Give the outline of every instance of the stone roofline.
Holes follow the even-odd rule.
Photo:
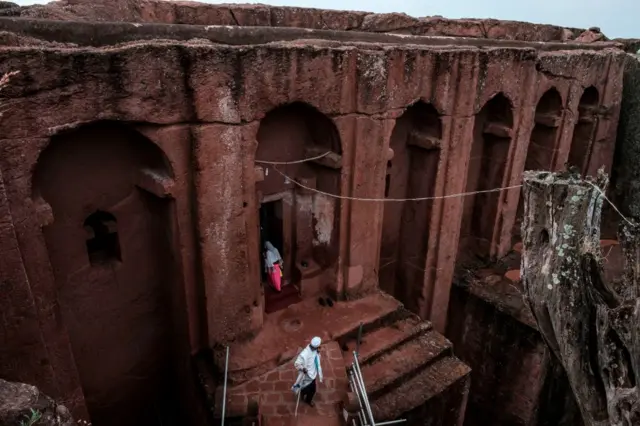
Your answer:
[[[344,11],[307,8],[272,6],[260,4],[209,4],[193,2],[180,2],[153,0],[62,0],[51,4],[20,7],[16,5],[0,7],[0,16],[30,18],[64,21],[107,22],[217,26],[291,28],[334,31],[376,33],[390,33],[421,36],[457,37],[496,40],[513,40],[533,42],[564,42],[572,40],[591,42],[595,40],[606,41],[606,37],[596,29],[585,30],[552,25],[490,19],[448,19],[438,16],[416,18],[402,13],[389,13],[381,14],[357,11]],[[582,37],[582,33],[595,33],[598,37]]]
[[[564,42],[548,42],[439,36],[425,36],[391,33],[376,33],[360,31],[347,31],[283,27],[247,27],[212,25],[159,24],[153,23],[67,21],[37,19],[0,17],[0,46],[39,47],[103,47],[135,42],[168,41],[192,41],[228,45],[261,45],[277,42],[298,42],[326,47],[337,47],[347,45],[361,45],[366,44],[368,49],[378,49],[388,45],[422,48],[521,48],[545,51],[623,49],[623,44],[612,41],[601,41],[586,43],[572,41]]]

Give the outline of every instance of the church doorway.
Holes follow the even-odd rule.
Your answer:
[[[265,243],[269,242],[278,250],[280,254],[284,253],[283,238],[283,212],[282,199],[273,201],[262,203],[260,207],[260,251],[264,253],[265,247]],[[261,264],[262,268],[262,278],[263,282],[267,282],[267,276],[265,268],[265,259],[263,255]]]
[[[261,203],[259,212],[260,220],[261,277],[265,298],[265,313],[271,313],[283,309],[293,304],[301,301],[300,295],[299,280],[293,280],[292,273],[296,269],[292,267],[295,263],[293,251],[287,242],[291,239],[285,237],[285,216],[286,216],[284,199],[280,196],[276,199],[270,197]],[[282,262],[281,267],[280,288],[279,292],[271,283],[266,265],[267,259],[265,246],[268,241],[280,255]],[[278,194],[284,196],[287,194]]]

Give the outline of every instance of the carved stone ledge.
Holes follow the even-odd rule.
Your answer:
[[[439,138],[420,132],[416,131],[412,131],[409,135],[407,142],[408,145],[418,147],[427,150],[435,150],[440,149],[441,144],[441,140]]]
[[[511,138],[513,134],[513,131],[510,126],[503,123],[488,122],[485,126],[483,130],[483,134],[490,134],[498,137],[505,138]]]
[[[325,167],[333,169],[341,169],[342,165],[342,156],[334,152],[330,152],[330,153],[320,158],[310,161],[315,164]],[[328,150],[325,148],[313,146],[314,147],[307,147],[305,150],[305,158],[310,158],[319,156],[325,154]]]
[[[539,113],[535,115],[535,123],[548,127],[553,128],[557,128],[562,121],[562,117],[557,115],[553,113]]]
[[[173,198],[173,191],[175,184],[173,179],[152,169],[142,169],[138,175],[136,185],[140,188],[160,198]]]

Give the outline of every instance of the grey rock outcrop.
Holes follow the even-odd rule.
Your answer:
[[[7,426],[30,425],[30,419],[35,418],[39,418],[37,422],[33,423],[39,426],[69,426],[76,425],[68,409],[63,405],[57,404],[54,400],[43,394],[34,386],[21,383],[10,382],[0,379],[0,426]]]

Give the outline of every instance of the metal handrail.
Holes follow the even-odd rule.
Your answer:
[[[354,358],[349,375],[349,383],[351,387],[355,392],[360,406],[360,410],[358,414],[361,426],[384,426],[397,424],[406,422],[406,419],[402,419],[389,421],[378,423],[375,422],[366,390],[358,359],[358,352],[354,350],[353,354]]]
[[[370,423],[370,426],[375,426],[375,422],[371,408],[369,403],[365,385],[359,365],[357,352],[353,351],[354,359],[353,365],[355,369],[355,376],[357,383],[360,387],[363,395],[363,399]]]
[[[225,373],[224,378],[223,399],[222,411],[222,415],[221,426],[224,426],[226,409],[226,403],[227,381],[228,374],[229,352],[229,346],[227,346],[226,349]]]
[[[360,419],[360,423],[363,424],[365,423],[364,418],[366,418],[365,412],[364,411],[362,399],[360,392],[357,385],[354,383],[355,381],[354,373],[353,368],[349,373],[349,383],[351,387],[355,392],[357,397],[359,406],[360,406],[360,410],[358,413],[358,415]]]

